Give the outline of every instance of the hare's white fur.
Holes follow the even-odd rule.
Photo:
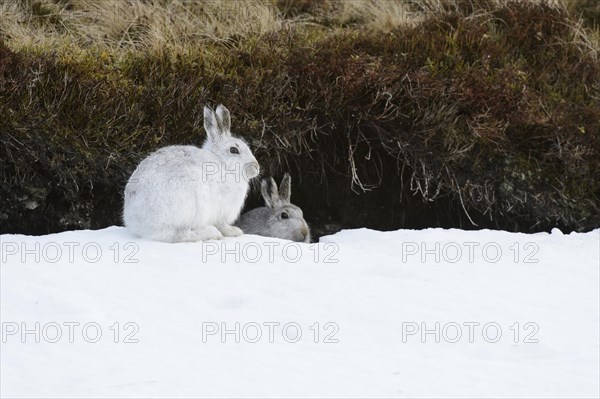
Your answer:
[[[249,186],[249,179],[258,175],[259,167],[257,162],[247,145],[241,139],[231,136],[229,111],[220,104],[215,113],[205,106],[204,114],[207,139],[201,148],[190,146],[171,146],[162,148],[151,154],[141,162],[130,178],[125,189],[123,219],[127,228],[138,236],[154,240],[167,242],[200,241],[220,238],[224,236],[237,236],[243,234],[240,229],[232,225],[238,217],[247,194]],[[231,153],[232,147],[236,147],[239,153]]]

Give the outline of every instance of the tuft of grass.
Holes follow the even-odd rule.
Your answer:
[[[203,136],[202,105],[224,103],[232,112],[234,129],[247,138],[267,175],[290,171],[294,179],[294,202],[301,206],[318,233],[338,228],[364,226],[382,229],[404,227],[490,227],[533,232],[555,226],[568,230],[585,230],[600,226],[600,185],[595,172],[600,169],[600,67],[598,60],[598,30],[583,23],[571,9],[558,3],[499,0],[445,1],[438,0],[402,1],[253,1],[235,9],[237,2],[202,2],[151,0],[110,1],[22,0],[0,5],[0,174],[4,183],[0,188],[0,231],[44,233],[66,229],[98,227],[119,223],[123,186],[139,160],[158,147],[173,144],[199,144]]]

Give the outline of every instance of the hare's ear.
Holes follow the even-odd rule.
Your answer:
[[[220,131],[218,123],[217,118],[213,110],[206,105],[204,108],[204,126],[207,135],[207,139],[213,141],[218,141],[220,137]]]
[[[217,107],[216,112],[217,120],[219,127],[221,135],[225,135],[229,136],[231,135],[230,130],[231,122],[230,113],[228,109],[221,104]]]
[[[291,177],[289,173],[285,173],[284,177],[282,179],[281,183],[279,187],[279,197],[282,203],[290,203],[291,193]]]
[[[271,177],[267,179],[266,178],[262,180],[261,185],[261,192],[263,197],[265,201],[266,206],[271,209],[276,207],[280,204],[280,200],[277,186],[273,178]]]

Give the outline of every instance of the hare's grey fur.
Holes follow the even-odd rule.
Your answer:
[[[151,154],[141,162],[130,178],[125,188],[123,218],[126,227],[137,236],[158,241],[171,242],[200,241],[244,234],[240,229],[232,225],[238,217],[248,192],[249,180],[259,174],[259,165],[248,146],[242,139],[232,136],[230,129],[230,113],[224,106],[219,105],[215,112],[208,107],[204,107],[204,125],[207,137],[202,147],[186,146],[170,146],[162,148]]]
[[[291,190],[291,179],[290,175],[286,173],[282,180],[280,187],[278,188],[273,178],[263,179],[261,183],[261,192],[267,206],[257,208],[249,211],[243,214],[237,224],[246,234],[254,234],[269,237],[281,238],[299,242],[310,242],[310,231],[306,222],[303,217],[303,213],[301,209],[290,202]]]

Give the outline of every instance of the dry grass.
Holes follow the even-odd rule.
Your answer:
[[[241,39],[278,31],[285,26],[323,26],[331,29],[354,28],[358,26],[363,28],[388,31],[399,26],[413,26],[431,14],[454,11],[470,7],[475,9],[478,4],[506,4],[513,0],[267,0],[52,0],[4,0],[0,6],[0,36],[10,48],[17,50],[31,48],[54,49],[67,46],[96,47],[116,52],[135,50],[152,51],[170,49],[183,52],[190,46],[196,46],[204,42],[223,42],[233,46]],[[574,27],[574,39],[587,49],[598,50],[598,36],[582,29],[580,24]],[[529,3],[547,3],[562,8],[574,6],[566,0],[525,0]]]
[[[278,12],[273,2],[256,0],[232,1],[202,1],[192,2],[185,0],[75,0],[71,1],[33,0],[9,0],[0,6],[1,19],[0,30],[9,46],[16,49],[35,47],[52,47],[75,44],[82,47],[95,46],[116,51],[125,50],[154,50],[167,48],[180,49],[205,41],[220,41],[251,35],[259,35],[281,28],[284,21],[278,16]]]

